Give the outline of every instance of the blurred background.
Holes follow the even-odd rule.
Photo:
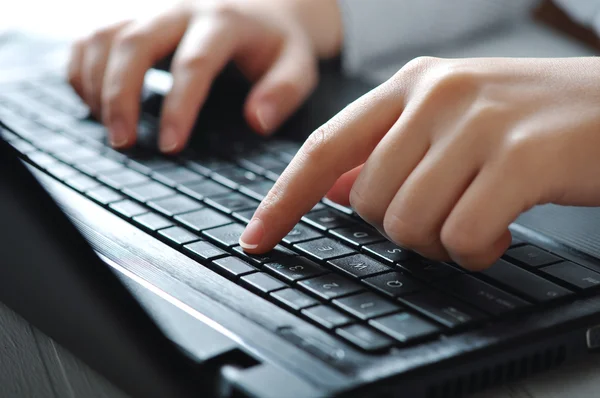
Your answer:
[[[68,39],[74,36],[86,33],[92,29],[108,23],[130,17],[135,17],[154,12],[170,3],[170,0],[104,0],[100,1],[88,0],[19,0],[3,5],[0,14],[0,33],[17,30],[23,30],[55,39]]]
[[[171,0],[20,0],[3,6],[0,15],[0,80],[10,80],[15,69],[22,73],[24,67],[36,72],[41,68],[55,68],[65,62],[68,51],[67,43],[74,38],[88,33],[106,24],[129,18],[141,18],[151,15],[172,4]],[[412,50],[403,55],[406,60],[420,55],[429,55],[445,57],[494,56],[520,56],[533,57],[590,55],[597,53],[597,35],[570,22],[560,10],[547,0],[541,0],[539,9],[531,16],[480,37],[457,44],[442,43],[436,48]],[[397,66],[388,67],[383,66],[366,71],[366,77],[376,81],[385,79],[397,71]]]

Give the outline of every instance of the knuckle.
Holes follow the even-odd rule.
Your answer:
[[[448,252],[460,257],[465,258],[478,253],[479,246],[477,240],[463,229],[452,225],[444,225],[441,231],[440,236],[441,243]]]
[[[402,67],[398,73],[397,72],[398,77],[403,77],[407,75],[419,75],[425,72],[430,68],[435,65],[441,62],[441,59],[435,57],[425,56],[421,56],[415,58],[411,60]]]
[[[451,63],[447,63],[434,69],[434,70],[431,74],[431,81],[428,82],[429,90],[433,95],[441,95],[446,96],[448,93],[452,95],[460,94],[461,95],[471,92],[476,88],[478,80],[476,73],[459,65]]]
[[[89,38],[88,41],[91,45],[103,45],[110,41],[112,39],[113,33],[110,29],[105,28],[101,28],[93,32]]]
[[[211,63],[211,58],[209,54],[202,52],[198,51],[191,55],[183,57],[175,62],[173,69],[182,72],[190,73],[191,72],[203,70],[205,68]]]
[[[507,136],[500,150],[503,170],[509,173],[514,171],[518,173],[525,172],[529,169],[529,163],[535,159],[532,154],[537,152],[540,148],[536,144],[535,139],[532,138],[531,135],[521,131],[515,131],[514,133]]]
[[[145,31],[141,29],[133,28],[128,28],[130,29],[125,29],[117,34],[115,38],[115,46],[119,48],[129,49],[137,47],[143,46],[147,39],[147,35]]]
[[[373,201],[368,199],[359,183],[354,185],[350,192],[349,199],[352,208],[368,223],[374,226],[382,225],[383,213],[378,207],[373,205]]]
[[[334,120],[330,120],[308,136],[300,151],[302,155],[308,162],[315,161],[321,161],[325,158],[330,155],[332,147],[332,138],[337,128],[337,124]]]
[[[396,243],[402,246],[412,248],[422,247],[435,240],[430,237],[425,231],[415,226],[415,224],[411,224],[406,222],[401,218],[395,214],[386,214],[383,220],[383,228],[387,235]]]
[[[227,20],[232,22],[236,21],[240,18],[242,13],[237,5],[236,5],[231,2],[225,1],[217,2],[213,7],[212,11],[214,15],[221,19]]]
[[[479,139],[480,138],[489,140],[489,135],[481,134],[482,132],[489,131],[491,126],[497,126],[504,121],[505,107],[497,102],[485,99],[480,99],[473,104],[467,112],[465,116],[466,120],[463,128],[460,133],[461,135]]]

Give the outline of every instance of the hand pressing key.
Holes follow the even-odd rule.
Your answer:
[[[177,2],[153,18],[123,22],[103,28],[74,44],[68,70],[69,81],[75,90],[88,105],[95,116],[102,119],[109,129],[111,144],[117,148],[131,147],[135,142],[140,95],[147,70],[164,57],[174,52],[172,65],[173,85],[162,107],[159,145],[162,152],[173,154],[185,147],[198,112],[204,103],[213,81],[230,60],[254,83],[245,105],[245,115],[248,122],[257,132],[267,135],[273,132],[310,94],[318,79],[317,63],[320,58],[331,58],[339,53],[342,40],[341,19],[336,0],[184,0]]]
[[[267,252],[293,228],[304,213],[308,211],[326,194],[330,199],[353,207],[359,215],[395,242],[432,259],[453,260],[471,270],[481,270],[492,264],[509,246],[511,237],[508,227],[522,212],[537,204],[549,203],[591,206],[600,204],[600,60],[592,57],[556,59],[444,59],[420,58],[412,61],[386,82],[357,100],[312,134],[258,208],[239,242],[249,253]]]

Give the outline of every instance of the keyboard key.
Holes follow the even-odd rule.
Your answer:
[[[110,208],[122,215],[128,218],[130,218],[147,213],[148,209],[137,203],[130,200],[125,200],[110,204]]]
[[[270,152],[275,154],[285,162],[290,162],[300,148],[300,144],[295,142],[289,141],[278,140],[276,141],[271,141],[265,144],[265,148]]]
[[[200,240],[200,237],[193,233],[181,227],[176,226],[164,229],[159,231],[159,235],[160,235],[166,238],[172,243],[177,245],[181,245],[193,242]]]
[[[362,254],[356,254],[354,255],[340,258],[328,261],[328,263],[343,272],[355,278],[363,278],[390,271],[392,270],[387,266],[380,262]]]
[[[534,246],[526,245],[510,249],[506,253],[506,257],[514,261],[514,262],[533,267],[539,267],[555,263],[562,261],[562,259]]]
[[[425,338],[440,332],[440,329],[435,325],[415,315],[406,312],[391,315],[371,320],[369,324],[385,334],[402,343],[406,343]]]
[[[16,141],[24,142],[19,139],[18,136],[0,126],[0,137],[2,137],[5,141],[10,142],[14,147],[13,143]],[[0,118],[2,115],[0,112]],[[1,108],[0,111],[1,112]]]
[[[80,174],[75,176],[67,178],[65,181],[65,183],[80,192],[84,192],[95,187],[99,186],[99,183],[94,179],[82,174]]]
[[[254,267],[238,258],[229,256],[219,259],[213,261],[213,265],[216,271],[230,278],[234,278],[249,274],[258,271]]]
[[[522,239],[517,238],[513,236],[512,235],[511,246],[511,247],[515,247],[521,245],[525,243]]]
[[[360,294],[333,300],[334,305],[360,319],[365,320],[400,311],[402,307],[386,300],[371,292],[366,292]]]
[[[382,334],[366,326],[356,324],[337,329],[336,331],[337,335],[341,337],[365,351],[379,351],[388,348],[394,344],[394,341],[388,338]]]
[[[127,156],[123,153],[107,148],[103,148],[102,152],[102,156],[116,161],[122,163],[126,163],[128,160]]]
[[[574,294],[569,290],[561,287],[545,279],[523,269],[504,260],[498,260],[495,264],[480,273],[503,286],[512,290],[523,297],[532,299],[538,302],[546,302],[558,298]]]
[[[321,230],[326,230],[346,226],[353,224],[353,221],[347,216],[342,213],[332,209],[325,209],[323,210],[311,212],[305,215],[302,220]]]
[[[36,142],[36,145],[41,149],[45,151],[50,153],[76,147],[76,144],[71,140],[64,136],[63,136],[57,134],[52,136]]]
[[[271,292],[271,297],[277,301],[280,304],[292,310],[296,311],[313,306],[319,304],[317,300],[295,289],[289,288],[272,293]]]
[[[220,195],[224,195],[233,192],[228,188],[211,180],[204,180],[206,181],[196,182],[187,184],[183,184],[177,188],[182,192],[199,200],[201,200],[207,197],[212,198]]]
[[[236,219],[244,224],[248,224],[255,212],[255,209],[250,209],[252,210],[247,210],[235,212],[231,215]]]
[[[176,195],[176,192],[172,189],[167,187],[157,182],[152,181],[144,184],[125,188],[123,191],[125,194],[141,202],[147,202],[153,200],[167,197]]]
[[[233,164],[225,159],[207,156],[200,155],[196,157],[195,156],[189,157],[189,161],[185,163],[189,168],[193,170],[206,176],[211,175],[213,171],[215,171],[230,167]]]
[[[144,174],[148,175],[152,174],[152,172],[176,166],[176,163],[163,158],[157,157],[152,157],[148,158],[138,158],[130,159],[127,165],[131,168],[136,170]]]
[[[481,310],[495,316],[498,316],[514,310],[519,310],[530,306],[530,303],[501,290],[467,274],[462,274],[455,278],[441,281],[439,286],[448,292],[471,304]]]
[[[84,161],[93,161],[99,158],[100,156],[97,150],[91,148],[80,146],[75,147],[67,148],[52,152],[54,156],[64,162],[71,164]]]
[[[321,238],[319,239],[293,245],[298,248],[298,249],[319,260],[328,260],[337,257],[353,254],[354,250],[330,238]]]
[[[395,244],[389,241],[379,243],[365,246],[364,245],[363,249],[366,253],[370,254],[381,260],[385,262],[392,263],[397,263],[407,259],[408,257],[408,251],[399,247]]]
[[[313,277],[327,273],[328,271],[319,265],[304,257],[298,256],[290,257],[278,262],[268,263],[265,266],[265,270],[289,282],[294,282],[299,280]]]
[[[262,179],[263,178],[250,171],[234,166],[232,166],[227,168],[216,171],[211,175],[211,178],[220,183],[229,187],[233,189],[237,189],[240,185],[243,186]]]
[[[309,318],[324,328],[331,329],[349,324],[355,322],[352,318],[335,309],[325,305],[320,305],[318,306],[302,310],[302,314]]]
[[[81,175],[80,173],[71,167],[61,163],[57,163],[49,164],[46,168],[47,171],[56,178],[60,180],[65,180],[66,178],[73,177],[77,175]]]
[[[108,187],[101,186],[99,187],[93,188],[87,191],[86,194],[93,199],[102,204],[107,205],[113,202],[117,202],[125,198],[119,193]]]
[[[272,155],[267,153],[260,153],[255,155],[249,156],[244,156],[240,159],[238,161],[241,166],[249,170],[258,174],[264,174],[270,170],[281,170],[286,167],[286,163],[276,158]]]
[[[112,170],[108,172],[98,174],[98,179],[104,183],[115,189],[119,190],[127,186],[140,184],[149,181],[148,177],[140,173],[133,170],[123,169],[118,170]]]
[[[204,260],[213,260],[219,257],[228,255],[229,254],[216,246],[208,242],[204,241],[200,241],[184,245],[184,248],[189,252],[198,258]]]
[[[201,231],[232,223],[232,220],[225,216],[211,209],[206,208],[196,211],[176,216],[176,220],[196,231]]]
[[[163,228],[169,227],[173,225],[169,220],[157,214],[151,213],[146,214],[134,217],[133,220],[147,229],[153,232]]]
[[[178,195],[148,202],[148,206],[149,206],[166,216],[171,217],[180,214],[185,213],[203,208],[204,206],[198,202],[186,196]]]
[[[460,326],[480,321],[486,319],[486,315],[472,307],[448,296],[432,291],[425,291],[415,294],[399,298],[402,303],[412,307],[425,315],[450,328],[454,328]]]
[[[205,199],[205,203],[222,211],[228,213],[250,209],[255,209],[259,206],[259,202],[255,200],[241,194],[237,192],[232,192],[231,194],[210,198]]]
[[[28,154],[28,158],[31,162],[32,163],[44,169],[53,164],[57,162],[58,161],[46,153],[40,152],[34,152]]]
[[[600,283],[600,274],[598,273],[573,263],[564,261],[556,264],[541,268],[540,271],[557,279],[577,289],[589,289],[597,287]]]
[[[111,171],[124,170],[123,166],[119,163],[109,159],[103,158],[94,158],[92,159],[86,159],[82,161],[79,161],[73,165],[82,172],[91,176],[96,176],[104,172]]]
[[[30,153],[36,151],[36,148],[27,142],[23,140],[19,139],[15,136],[14,140],[10,141],[11,146],[13,146],[16,150],[22,154],[25,154]]]
[[[205,230],[202,235],[219,244],[226,247],[231,247],[235,246],[239,244],[239,239],[244,230],[244,227],[238,224],[230,224],[221,227]]]
[[[287,236],[283,238],[283,242],[290,244],[298,243],[317,238],[324,236],[317,231],[309,227],[299,223],[289,232]]]
[[[389,296],[396,297],[417,291],[424,288],[423,284],[412,278],[406,274],[401,272],[391,272],[367,278],[362,281]]]
[[[350,227],[340,228],[331,230],[331,233],[335,236],[355,247],[383,241],[386,239],[374,229],[360,225],[356,225]]]
[[[398,262],[401,268],[408,271],[410,274],[422,280],[429,282],[440,279],[444,279],[461,274],[462,272],[457,268],[442,262],[433,261],[423,258],[412,258],[407,260]]]
[[[274,182],[270,180],[262,180],[252,183],[248,184],[244,186],[240,186],[239,190],[246,195],[258,200],[261,202],[271,189],[274,184]]]
[[[309,212],[313,212],[321,210],[326,209],[326,206],[321,202],[317,202]]]
[[[250,262],[254,264],[261,265],[268,263],[281,261],[287,258],[297,256],[297,254],[286,248],[278,244],[274,249],[266,253],[258,255],[259,254],[252,254],[246,253],[240,245],[233,248],[241,257]]]
[[[155,179],[167,185],[174,187],[180,184],[188,183],[193,182],[198,182],[205,179],[204,177],[190,170],[180,166],[170,168],[162,169],[154,173],[150,176]]]
[[[340,275],[332,274],[327,274],[318,277],[298,282],[298,285],[305,290],[326,300],[332,299],[359,292],[364,289],[358,284]]]
[[[288,287],[286,284],[280,281],[265,273],[261,272],[258,272],[241,277],[241,281],[251,289],[261,294],[265,294]]]

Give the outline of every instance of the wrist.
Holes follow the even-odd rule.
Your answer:
[[[337,0],[287,0],[289,6],[298,19],[304,30],[311,40],[319,57],[326,59],[333,58],[339,55],[341,51],[343,40],[343,27],[341,14]]]

